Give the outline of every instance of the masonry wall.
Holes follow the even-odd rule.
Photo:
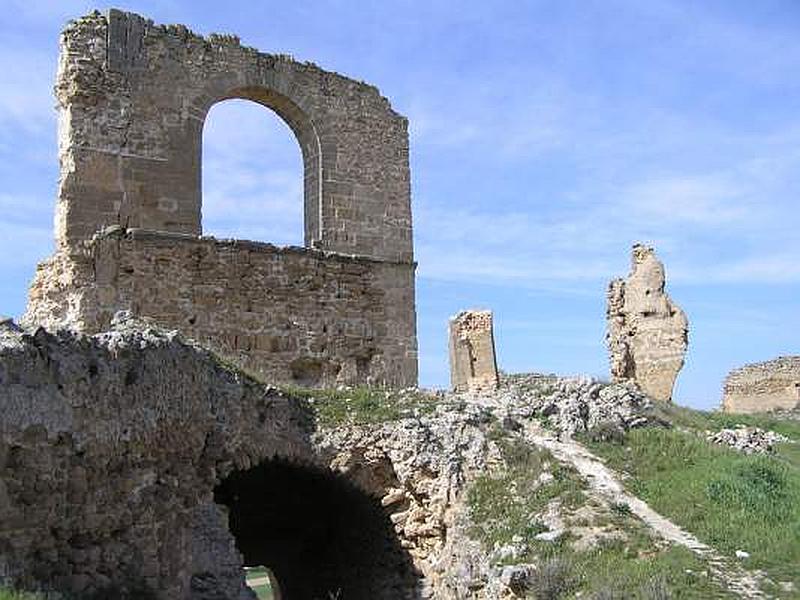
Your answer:
[[[685,314],[665,291],[665,272],[663,264],[657,259],[653,248],[640,244],[634,244],[632,251],[632,261],[631,272],[627,279],[615,279],[610,282],[607,292],[607,339],[610,355],[610,368],[612,381],[633,381],[649,396],[665,402],[671,401],[675,380],[684,363],[684,359],[688,345],[688,321]]]
[[[738,413],[752,413],[782,410],[797,410],[800,406],[800,356],[787,356],[764,362],[751,364],[732,371],[724,381],[722,407],[725,412]]]
[[[0,587],[58,593],[47,598],[112,598],[122,600],[252,600],[256,597],[245,586],[242,555],[230,526],[228,508],[215,500],[214,489],[234,474],[279,460],[303,473],[321,473],[334,479],[327,459],[314,444],[316,427],[312,409],[299,398],[290,398],[227,367],[203,349],[185,342],[178,336],[130,320],[99,336],[87,337],[69,332],[23,331],[11,323],[0,324]],[[363,520],[316,546],[338,547],[351,563],[333,560],[304,573],[308,580],[325,580],[319,569],[338,570],[328,576],[357,581],[367,592],[347,595],[357,600],[412,598],[417,584],[407,551],[388,552],[380,543],[382,539]],[[376,499],[340,476],[341,489],[322,489],[327,496],[306,501],[337,503],[339,523],[355,520],[364,513],[353,512],[349,499],[372,506],[390,528],[384,532],[395,545],[402,542],[378,499],[390,490],[379,490]],[[247,490],[242,501],[258,507],[260,494],[282,497],[297,483],[283,478],[281,490],[265,482],[262,489]],[[289,508],[279,517],[291,520],[291,532],[303,535],[302,515]],[[309,564],[282,545],[286,556],[298,571]],[[373,556],[359,554],[364,543],[372,543]],[[359,570],[359,577],[347,577],[350,568]]]
[[[57,237],[61,246],[78,243],[108,224],[190,234],[201,233],[201,148],[203,123],[210,108],[219,101],[234,98],[248,99],[275,111],[295,133],[303,155],[305,198],[305,246],[407,262],[413,261],[412,248],[407,120],[395,112],[376,88],[286,56],[263,53],[241,45],[235,36],[213,35],[203,39],[183,26],[161,26],[134,14],[111,10],[106,16],[97,13],[75,20],[63,31],[56,93],[59,109],[59,148],[61,175],[57,213]]]
[[[487,310],[481,311],[461,311],[449,320],[449,352],[452,390],[458,392],[484,390],[496,388],[499,382],[494,344],[492,312]]]
[[[62,34],[56,93],[59,109],[60,186],[56,212],[57,253],[39,266],[23,322],[94,333],[107,328],[113,315],[124,310],[178,330],[274,383],[289,382],[312,386],[342,383],[410,386],[418,383],[407,122],[374,87],[284,56],[263,53],[241,45],[234,35],[197,36],[184,26],[161,26],[134,14],[112,10],[106,15],[95,13],[71,22]],[[280,248],[255,242],[218,241],[201,237],[201,148],[203,123],[211,105],[229,98],[248,99],[276,112],[295,133],[304,161],[305,248]]]
[[[64,326],[90,333],[106,330],[116,312],[125,310],[181,332],[268,381],[313,386],[364,383],[402,387],[416,385],[417,369],[413,266],[301,248],[280,248],[267,244],[118,229],[96,236],[83,254],[55,258],[41,267],[32,286],[28,321],[51,326]]]

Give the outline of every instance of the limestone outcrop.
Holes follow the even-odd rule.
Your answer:
[[[731,413],[746,413],[800,410],[800,356],[784,356],[769,361],[750,364],[731,371],[724,381],[723,390],[722,410]]]
[[[457,392],[487,390],[496,389],[499,380],[496,359],[493,330],[493,319],[492,312],[488,310],[469,310],[460,312],[449,320],[449,352],[452,389]]]
[[[653,248],[635,243],[632,253],[632,269],[627,279],[615,279],[610,282],[607,294],[607,341],[610,353],[610,368],[612,381],[633,381],[648,395],[660,401],[670,401],[677,376],[683,365],[688,343],[688,320],[684,313],[665,292],[665,273],[663,265],[657,258]]]
[[[740,426],[735,428],[727,428],[714,432],[707,432],[706,438],[709,442],[719,445],[729,447],[745,454],[764,454],[773,452],[778,444],[790,442],[789,438],[778,433],[755,427]]]

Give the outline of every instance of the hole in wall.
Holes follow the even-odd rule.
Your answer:
[[[250,100],[230,99],[218,103],[211,107],[204,123],[202,145],[202,234],[223,238],[265,241],[280,245],[304,246],[303,202],[304,172],[300,146],[293,132],[279,116],[268,108]]]
[[[229,526],[246,567],[263,566],[271,572],[282,600],[329,600],[335,598],[354,600],[374,600],[396,598],[418,598],[419,577],[408,553],[401,545],[387,514],[378,501],[339,475],[318,467],[294,464],[274,458],[247,470],[235,471],[216,487],[214,500],[227,508]]]

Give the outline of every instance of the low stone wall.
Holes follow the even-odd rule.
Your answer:
[[[723,387],[722,409],[726,412],[737,413],[751,413],[784,410],[795,410],[800,408],[800,356],[787,356],[764,362],[749,364],[734,370],[726,377]]]
[[[56,328],[65,326],[91,334],[107,329],[115,312],[128,311],[135,316],[148,317],[164,327],[176,329],[246,369],[262,376],[268,381],[313,386],[343,384],[367,384],[405,387],[417,384],[416,317],[414,307],[414,265],[292,247],[282,248],[258,242],[226,241],[184,235],[115,228],[95,236],[82,252],[60,252],[38,268],[24,322]]]

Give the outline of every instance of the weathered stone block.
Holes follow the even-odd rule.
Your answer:
[[[449,324],[449,344],[451,379],[451,387],[457,392],[496,388],[498,384],[498,378],[494,342],[492,312],[487,310],[480,311],[464,311],[451,318]]]

